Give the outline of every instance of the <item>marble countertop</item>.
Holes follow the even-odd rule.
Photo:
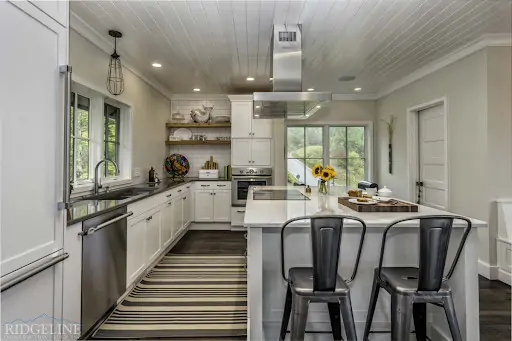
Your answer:
[[[122,189],[132,188],[149,188],[153,190],[122,200],[85,200],[75,199],[76,201],[72,202],[67,210],[67,224],[68,226],[105,213],[118,208],[135,202],[182,185],[188,183],[198,181],[230,181],[232,180],[218,179],[201,179],[193,177],[186,177],[182,180],[174,181],[167,179],[155,185],[140,184],[124,187]],[[117,191],[121,189],[121,188],[114,190]]]
[[[360,213],[338,203],[338,197],[333,195],[323,196],[318,196],[316,188],[313,188],[310,200],[253,200],[253,193],[254,189],[276,190],[283,189],[294,189],[304,193],[305,188],[301,187],[271,186],[264,187],[252,187],[249,192],[245,211],[244,226],[250,228],[280,228],[287,220],[303,216],[314,215],[350,215],[364,220],[368,227],[385,227],[395,220],[411,217],[417,217],[425,215],[444,215],[452,213],[420,205],[417,213],[408,212]],[[483,221],[470,218],[474,227],[484,227],[488,224]],[[360,222],[348,220],[345,225],[350,226],[360,227]],[[466,227],[466,222],[456,220],[453,227]],[[299,226],[308,226],[307,221],[293,223]],[[405,226],[417,226],[414,222],[410,222]]]

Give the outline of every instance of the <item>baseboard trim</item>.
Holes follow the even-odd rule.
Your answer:
[[[488,263],[484,262],[480,259],[478,262],[478,273],[482,276],[490,280],[497,280],[499,276],[498,277],[499,272],[499,268],[497,265],[493,266],[489,265]]]
[[[228,222],[224,223],[191,223],[190,230],[209,230],[216,231],[223,230],[221,231],[227,230],[231,230],[231,224]]]
[[[498,280],[510,286],[512,286],[512,274],[500,268],[498,271]]]

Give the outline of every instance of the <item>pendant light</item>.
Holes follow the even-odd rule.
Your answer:
[[[106,83],[107,90],[112,94],[117,96],[121,94],[124,90],[124,82],[122,70],[122,66],[120,56],[116,51],[117,45],[117,39],[122,37],[122,33],[118,31],[113,30],[109,30],[109,35],[114,38],[114,52],[110,57],[109,64],[108,75]]]

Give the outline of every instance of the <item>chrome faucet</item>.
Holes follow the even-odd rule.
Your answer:
[[[99,189],[103,186],[100,184],[98,171],[101,164],[101,163],[105,163],[105,168],[107,164],[107,161],[112,163],[114,165],[115,169],[115,174],[119,176],[119,168],[116,162],[113,161],[109,159],[103,159],[98,162],[95,167],[94,189],[94,194],[96,195],[99,193]]]

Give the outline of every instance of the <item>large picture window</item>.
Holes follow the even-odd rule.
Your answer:
[[[70,148],[70,156],[69,160],[70,164],[70,179],[71,183],[79,183],[91,180],[90,171],[90,99],[77,93],[72,92],[71,95],[70,122],[70,131],[71,135]]]
[[[366,157],[367,151],[367,127],[363,126],[288,126],[287,131],[287,175],[288,183],[300,185],[317,186],[318,180],[311,174],[311,168],[318,163],[325,166],[329,164],[336,170],[337,176],[333,181],[333,185],[347,188],[356,188],[359,181],[368,179],[368,166]]]
[[[113,161],[119,165],[120,127],[120,122],[121,112],[120,108],[114,106],[106,103],[104,105],[104,125],[105,129],[104,144],[104,157],[109,160]],[[115,176],[115,166],[111,163],[107,161],[105,169],[105,177],[111,177]]]

